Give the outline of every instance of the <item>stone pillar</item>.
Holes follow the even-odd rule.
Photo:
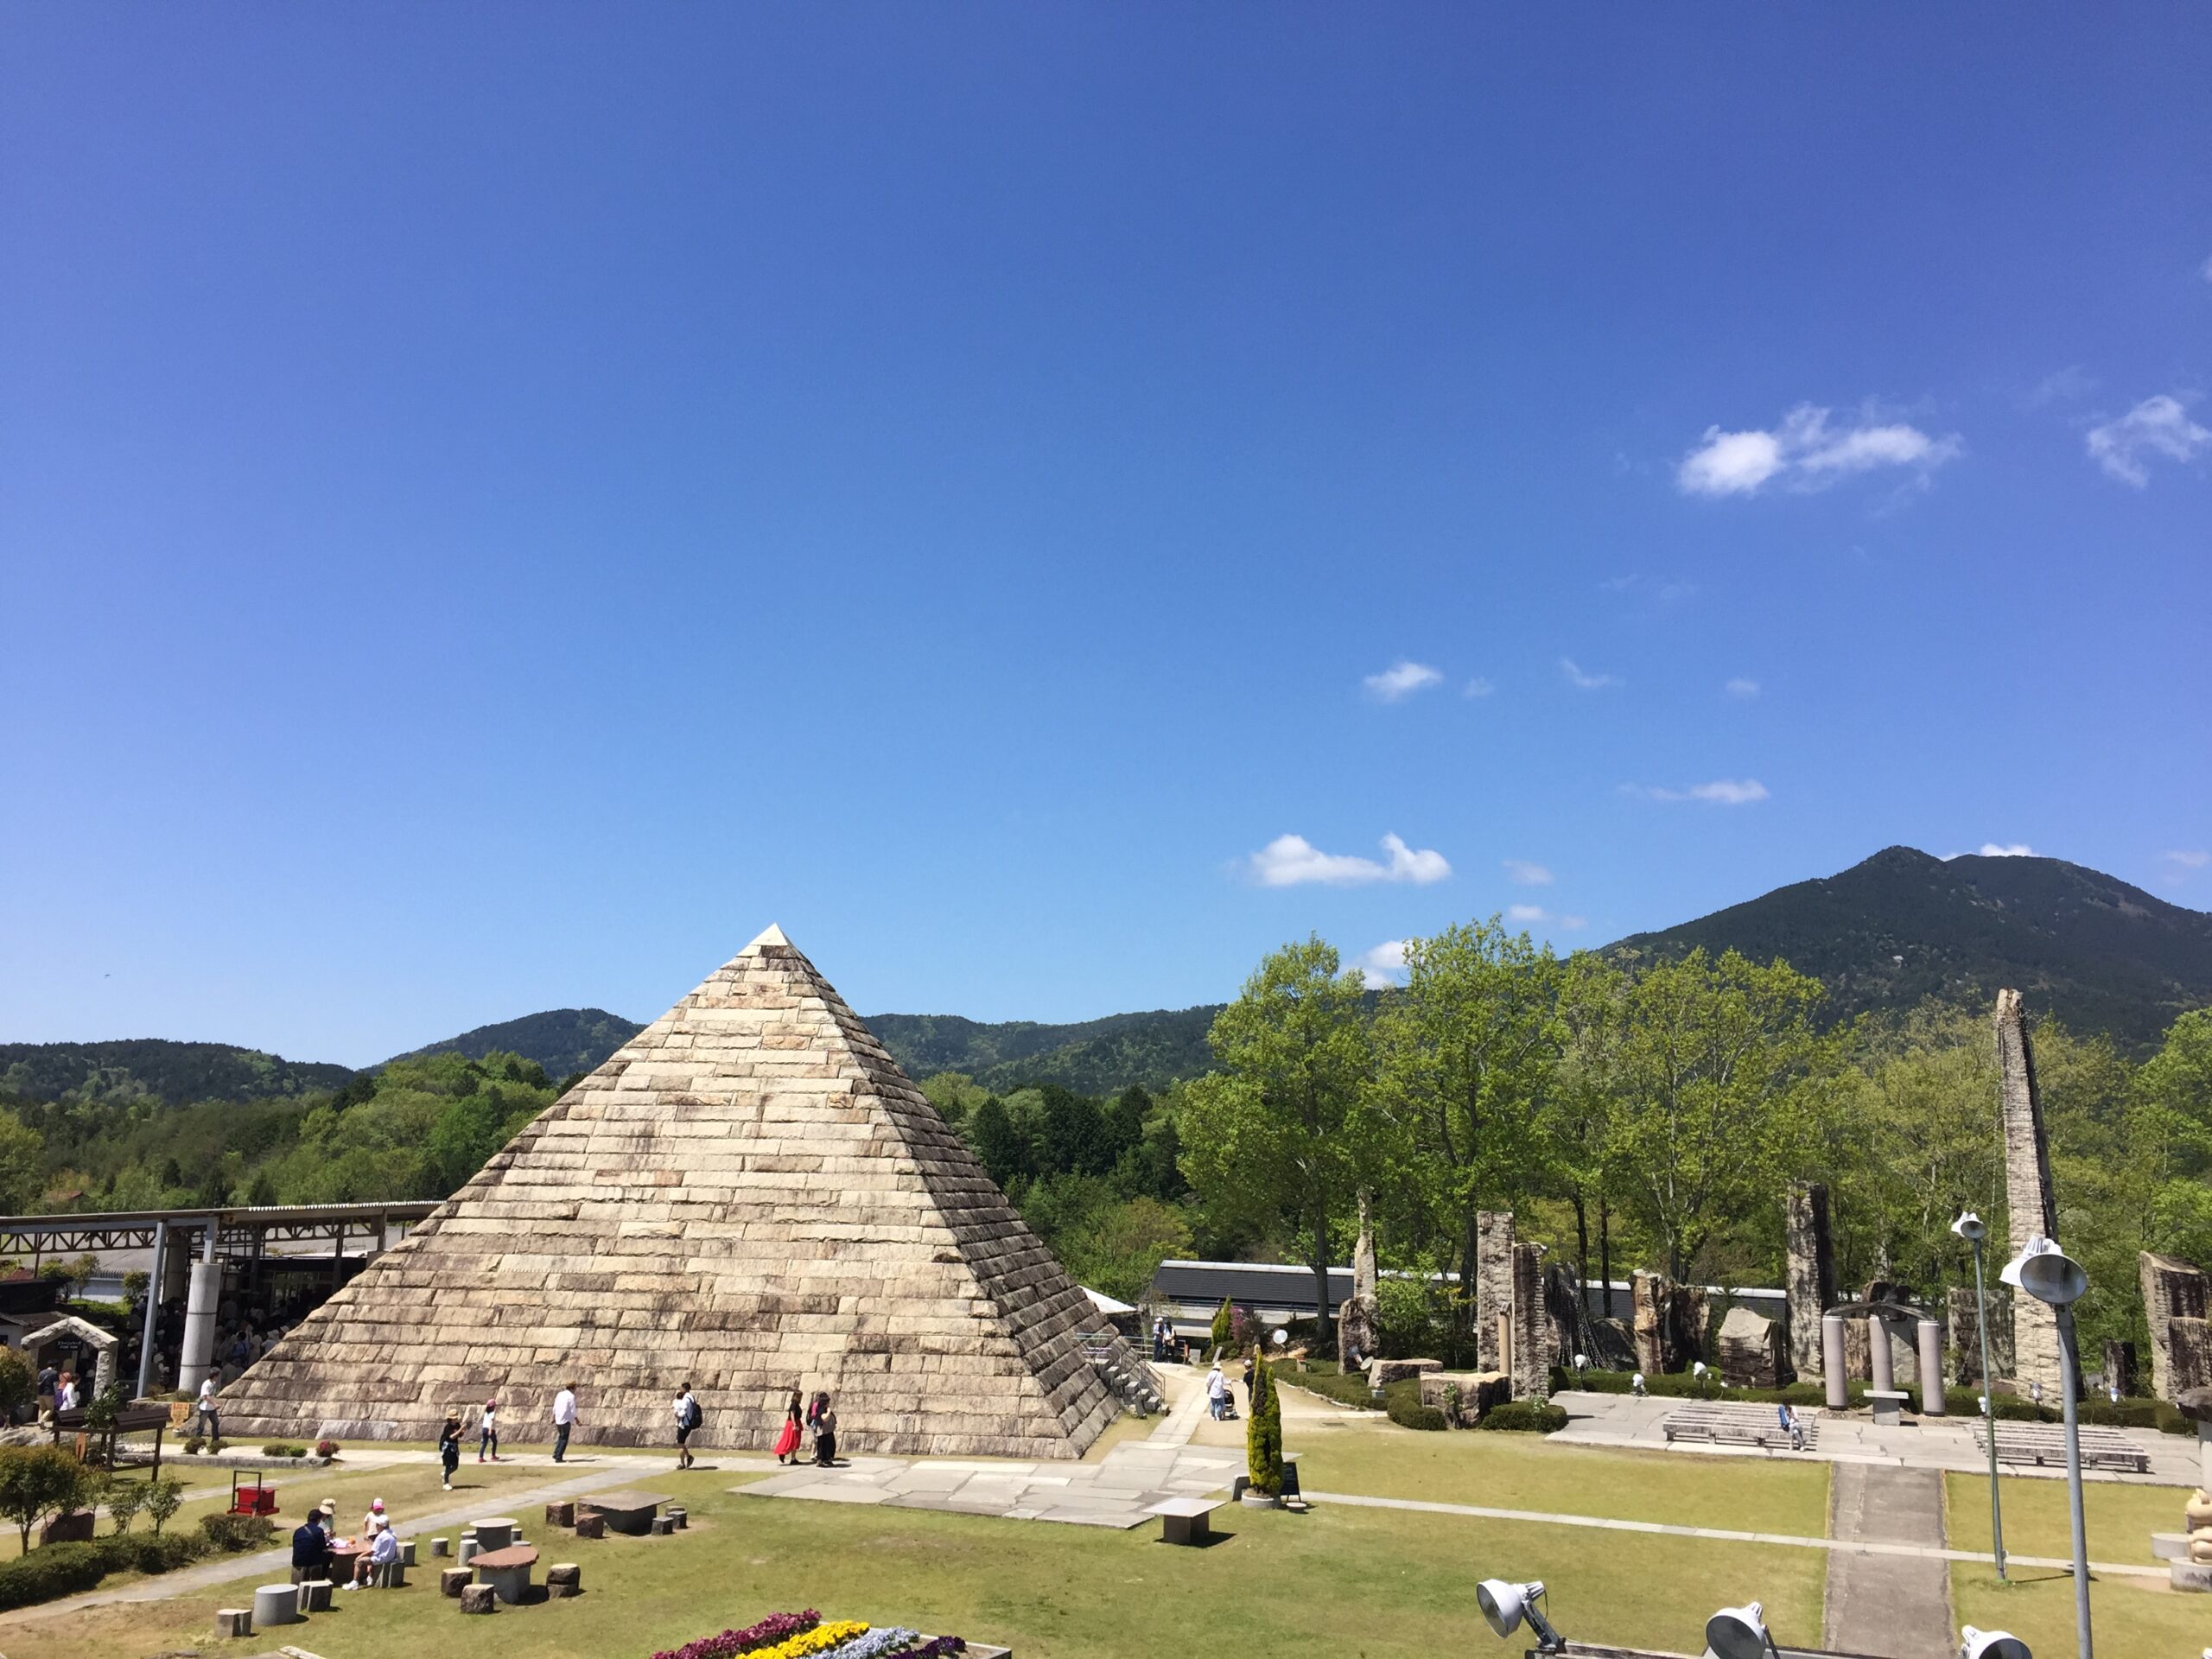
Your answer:
[[[1841,1315],[1830,1313],[1822,1315],[1821,1325],[1823,1364],[1826,1404],[1830,1410],[1840,1411],[1846,1409],[1848,1404],[1846,1344],[1844,1329],[1846,1322]]]
[[[1669,1281],[1662,1274],[1637,1269],[1630,1277],[1631,1329],[1637,1369],[1651,1376],[1664,1372],[1666,1354],[1662,1336],[1664,1307],[1669,1299]]]
[[[1868,1346],[1872,1366],[1871,1388],[1876,1391],[1891,1391],[1895,1389],[1895,1380],[1889,1336],[1882,1319],[1875,1319],[1868,1320]]]
[[[1511,1211],[1478,1212],[1475,1298],[1477,1351],[1475,1366],[1483,1372],[1506,1370],[1503,1335],[1512,1321],[1514,1281],[1514,1218]]]
[[[1871,1356],[1872,1343],[1871,1333],[1873,1321],[1863,1317],[1853,1317],[1845,1320],[1844,1354],[1847,1376],[1853,1380],[1871,1382],[1873,1374]]]
[[[1946,1414],[1942,1364],[1943,1338],[1942,1326],[1933,1319],[1922,1319],[1916,1324],[1918,1369],[1923,1414],[1934,1418]]]
[[[2017,1255],[2031,1235],[2057,1240],[2056,1200],[2050,1176],[2047,1135],[2036,1084],[2031,1045],[2024,1026],[2019,992],[2005,988],[1998,994],[1995,1025],[2000,1076],[2000,1117],[2005,1155],[2009,1235],[2006,1259]],[[2031,1296],[2016,1300],[2012,1324],[2016,1379],[2024,1386],[2039,1382],[2047,1398],[2056,1398],[2062,1379],[2055,1309]]]
[[[1785,1292],[1787,1300],[1789,1357],[1796,1372],[1808,1377],[1822,1370],[1822,1315],[1837,1301],[1835,1268],[1828,1214],[1828,1188],[1822,1183],[1793,1183],[1788,1192],[1785,1217]]]
[[[2198,1319],[2176,1318],[2167,1321],[2171,1375],[2178,1395],[2194,1389],[2212,1388],[2212,1321]]]
[[[2107,1339],[2104,1347],[2104,1376],[2107,1392],[2116,1388],[2121,1397],[2138,1397],[2139,1385],[2136,1345],[2133,1341]]]
[[[1517,1243],[1511,1253],[1512,1289],[1509,1364],[1515,1399],[1541,1399],[1548,1397],[1550,1369],[1554,1358],[1554,1326],[1547,1311],[1543,1294],[1541,1249],[1535,1243]]]
[[[2212,1279],[2191,1264],[2179,1259],[2145,1251],[2139,1255],[2139,1274],[2150,1340],[2152,1393],[2158,1398],[2172,1403],[2183,1388],[2197,1384],[2177,1380],[2172,1322],[2177,1319],[2204,1320],[2208,1315],[2208,1292],[2212,1290]]]
[[[194,1395],[204,1378],[214,1370],[213,1363],[216,1333],[217,1306],[220,1297],[222,1268],[219,1262],[206,1260],[191,1265],[178,1382],[180,1391]]]
[[[1374,1237],[1370,1192],[1363,1187],[1358,1193],[1359,1230],[1352,1257],[1352,1294],[1338,1309],[1338,1350],[1340,1364],[1346,1371],[1356,1368],[1378,1348],[1377,1265]]]

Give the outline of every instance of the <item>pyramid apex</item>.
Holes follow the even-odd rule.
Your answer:
[[[764,947],[775,946],[790,947],[791,942],[779,925],[772,923],[747,944],[745,950],[748,953]]]

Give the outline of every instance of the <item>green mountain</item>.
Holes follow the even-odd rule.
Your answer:
[[[42,1102],[67,1096],[117,1101],[150,1096],[175,1103],[199,1101],[276,1098],[341,1087],[354,1073],[344,1065],[296,1062],[262,1052],[221,1044],[146,1039],[85,1043],[0,1044],[0,1094]]]
[[[474,1029],[455,1037],[393,1057],[397,1060],[454,1052],[476,1060],[493,1051],[514,1053],[539,1064],[554,1081],[595,1068],[642,1028],[640,1024],[598,1008],[572,1008],[545,1011]]]
[[[1966,855],[1943,861],[1907,847],[1891,847],[1833,877],[1801,882],[1662,931],[1632,935],[1605,949],[1621,960],[1733,948],[1758,960],[1782,957],[1828,986],[1830,1015],[1845,1019],[1869,1010],[1908,1007],[1926,998],[1983,1004],[2001,987],[2020,988],[2032,1008],[2049,1011],[2076,1032],[2104,1032],[2130,1050],[2153,1045],[2177,1014],[2212,1003],[2212,915],[2180,907],[2104,874],[2052,857]]]
[[[1173,1079],[1198,1077],[1211,1067],[1205,1035],[1222,1005],[1203,1005],[1185,1009],[1117,1014],[1080,1023],[1056,1025],[1017,1020],[988,1025],[953,1015],[883,1014],[867,1017],[867,1023],[911,1077],[919,1079],[947,1070],[967,1073],[985,1088],[1002,1092],[1030,1084],[1053,1082],[1082,1093],[1103,1096],[1137,1083],[1155,1089]]]

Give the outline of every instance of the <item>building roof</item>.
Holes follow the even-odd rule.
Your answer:
[[[1310,1317],[1314,1312],[1313,1275],[1311,1268],[1292,1264],[1229,1262],[1175,1260],[1161,1262],[1153,1281],[1152,1294],[1158,1300],[1217,1304],[1224,1300],[1249,1306],[1287,1309]],[[1352,1293],[1352,1270],[1348,1267],[1328,1268],[1330,1312]]]
[[[836,1394],[842,1446],[893,1454],[1077,1458],[1118,1410],[1079,1340],[1100,1321],[1084,1294],[1011,1207],[976,1160],[810,962],[772,927],[538,1116],[457,1193],[290,1333],[223,1395],[226,1421],[240,1434],[428,1439],[451,1406],[493,1395],[520,1421],[536,1419],[569,1377],[587,1383],[594,1436],[613,1444],[664,1444],[673,1389],[688,1379],[702,1405],[709,1442],[735,1446],[772,1438],[793,1387]]]

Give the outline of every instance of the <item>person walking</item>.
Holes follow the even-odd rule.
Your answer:
[[[829,1394],[823,1392],[816,1395],[816,1408],[812,1414],[815,1439],[815,1464],[823,1467],[834,1466],[836,1459],[836,1420]]]
[[[498,1452],[497,1400],[493,1398],[486,1401],[480,1421],[480,1441],[479,1463],[486,1462],[487,1452],[491,1461],[500,1461]]]
[[[459,1411],[448,1410],[440,1433],[438,1447],[443,1474],[443,1490],[449,1491],[453,1489],[453,1480],[460,1461],[463,1425]]]
[[[555,1429],[555,1442],[551,1461],[563,1464],[577,1414],[577,1404],[574,1382],[564,1382],[556,1396],[552,1407],[552,1419]]]
[[[672,1405],[675,1436],[677,1451],[677,1467],[683,1470],[691,1467],[695,1460],[689,1448],[689,1440],[702,1419],[702,1415],[688,1382],[681,1386]]]
[[[1229,1385],[1219,1362],[1215,1360],[1204,1380],[1210,1415],[1217,1421],[1223,1418]]]
[[[803,1411],[801,1392],[795,1388],[791,1393],[787,1404],[785,1418],[774,1446],[774,1453],[779,1462],[788,1465],[794,1462],[803,1438]]]

